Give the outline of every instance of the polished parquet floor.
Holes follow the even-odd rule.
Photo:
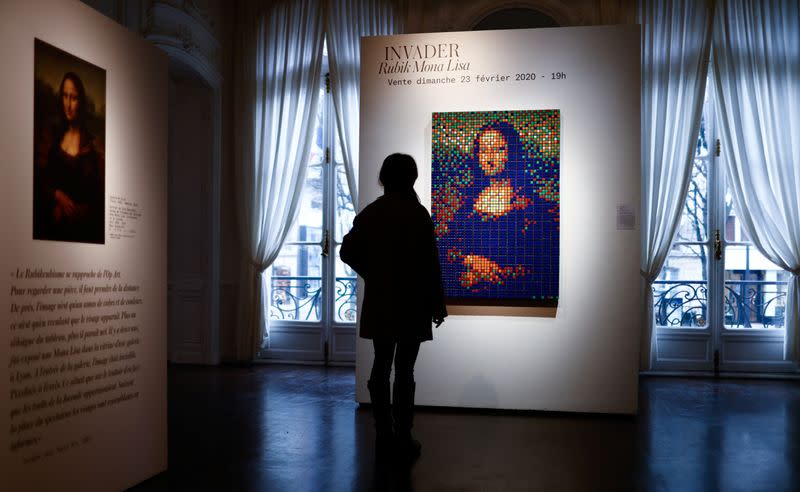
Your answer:
[[[131,489],[140,492],[171,490],[265,491],[360,491],[365,490],[466,491],[713,491],[800,491],[800,385],[797,381],[665,378],[642,377],[640,381],[640,411],[637,417],[531,412],[470,411],[451,409],[419,409],[414,432],[423,445],[423,455],[413,468],[375,469],[372,451],[374,437],[369,409],[354,402],[354,369],[298,366],[258,365],[251,367],[169,367],[169,470]]]

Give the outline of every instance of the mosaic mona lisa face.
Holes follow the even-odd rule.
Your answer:
[[[502,172],[505,168],[508,161],[508,145],[506,140],[502,133],[494,129],[488,129],[479,136],[479,145],[478,156],[479,164],[485,174],[491,176]]]

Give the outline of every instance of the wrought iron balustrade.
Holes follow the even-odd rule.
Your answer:
[[[322,301],[323,291],[322,278],[317,276],[272,276],[271,282],[269,318],[279,320],[312,321],[319,321],[322,316],[323,305]],[[357,283],[355,277],[336,277],[334,291],[334,309],[337,322],[355,323],[357,306],[356,297],[356,287]]]
[[[725,281],[724,312],[725,326],[735,328],[780,328],[784,327],[787,290],[787,283],[774,281]]]
[[[676,327],[685,327],[704,328],[707,323],[708,288],[705,281],[655,281],[653,285],[654,305],[654,313],[657,326]]]
[[[726,281],[724,291],[724,325],[729,328],[783,328],[785,320],[785,307],[787,292],[787,283],[775,281]],[[708,321],[708,289],[705,281],[655,281],[653,287],[655,320],[657,326],[670,327],[683,327],[704,328]]]
[[[357,285],[357,277],[336,277],[335,290],[335,313],[337,321],[348,323],[356,323],[357,303],[356,293]]]
[[[321,312],[320,297],[322,293],[321,277],[303,276],[272,276],[271,281],[270,306],[269,315],[271,319],[313,321],[319,321]]]

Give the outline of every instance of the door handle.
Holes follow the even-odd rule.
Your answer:
[[[330,235],[328,230],[325,230],[323,239],[322,244],[322,249],[321,256],[325,257],[326,259],[329,255],[330,251]]]

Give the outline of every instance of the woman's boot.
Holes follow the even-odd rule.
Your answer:
[[[414,408],[415,382],[405,382],[395,380],[393,391],[393,398],[392,411],[394,416],[395,446],[398,459],[404,463],[410,464],[420,457],[421,451],[421,446],[420,442],[414,439],[411,434],[411,429],[413,426]]]
[[[376,436],[375,451],[376,461],[385,461],[390,456],[393,442],[393,428],[390,398],[390,387],[388,382],[369,380],[367,385],[369,390],[372,404],[372,409],[375,422]]]

